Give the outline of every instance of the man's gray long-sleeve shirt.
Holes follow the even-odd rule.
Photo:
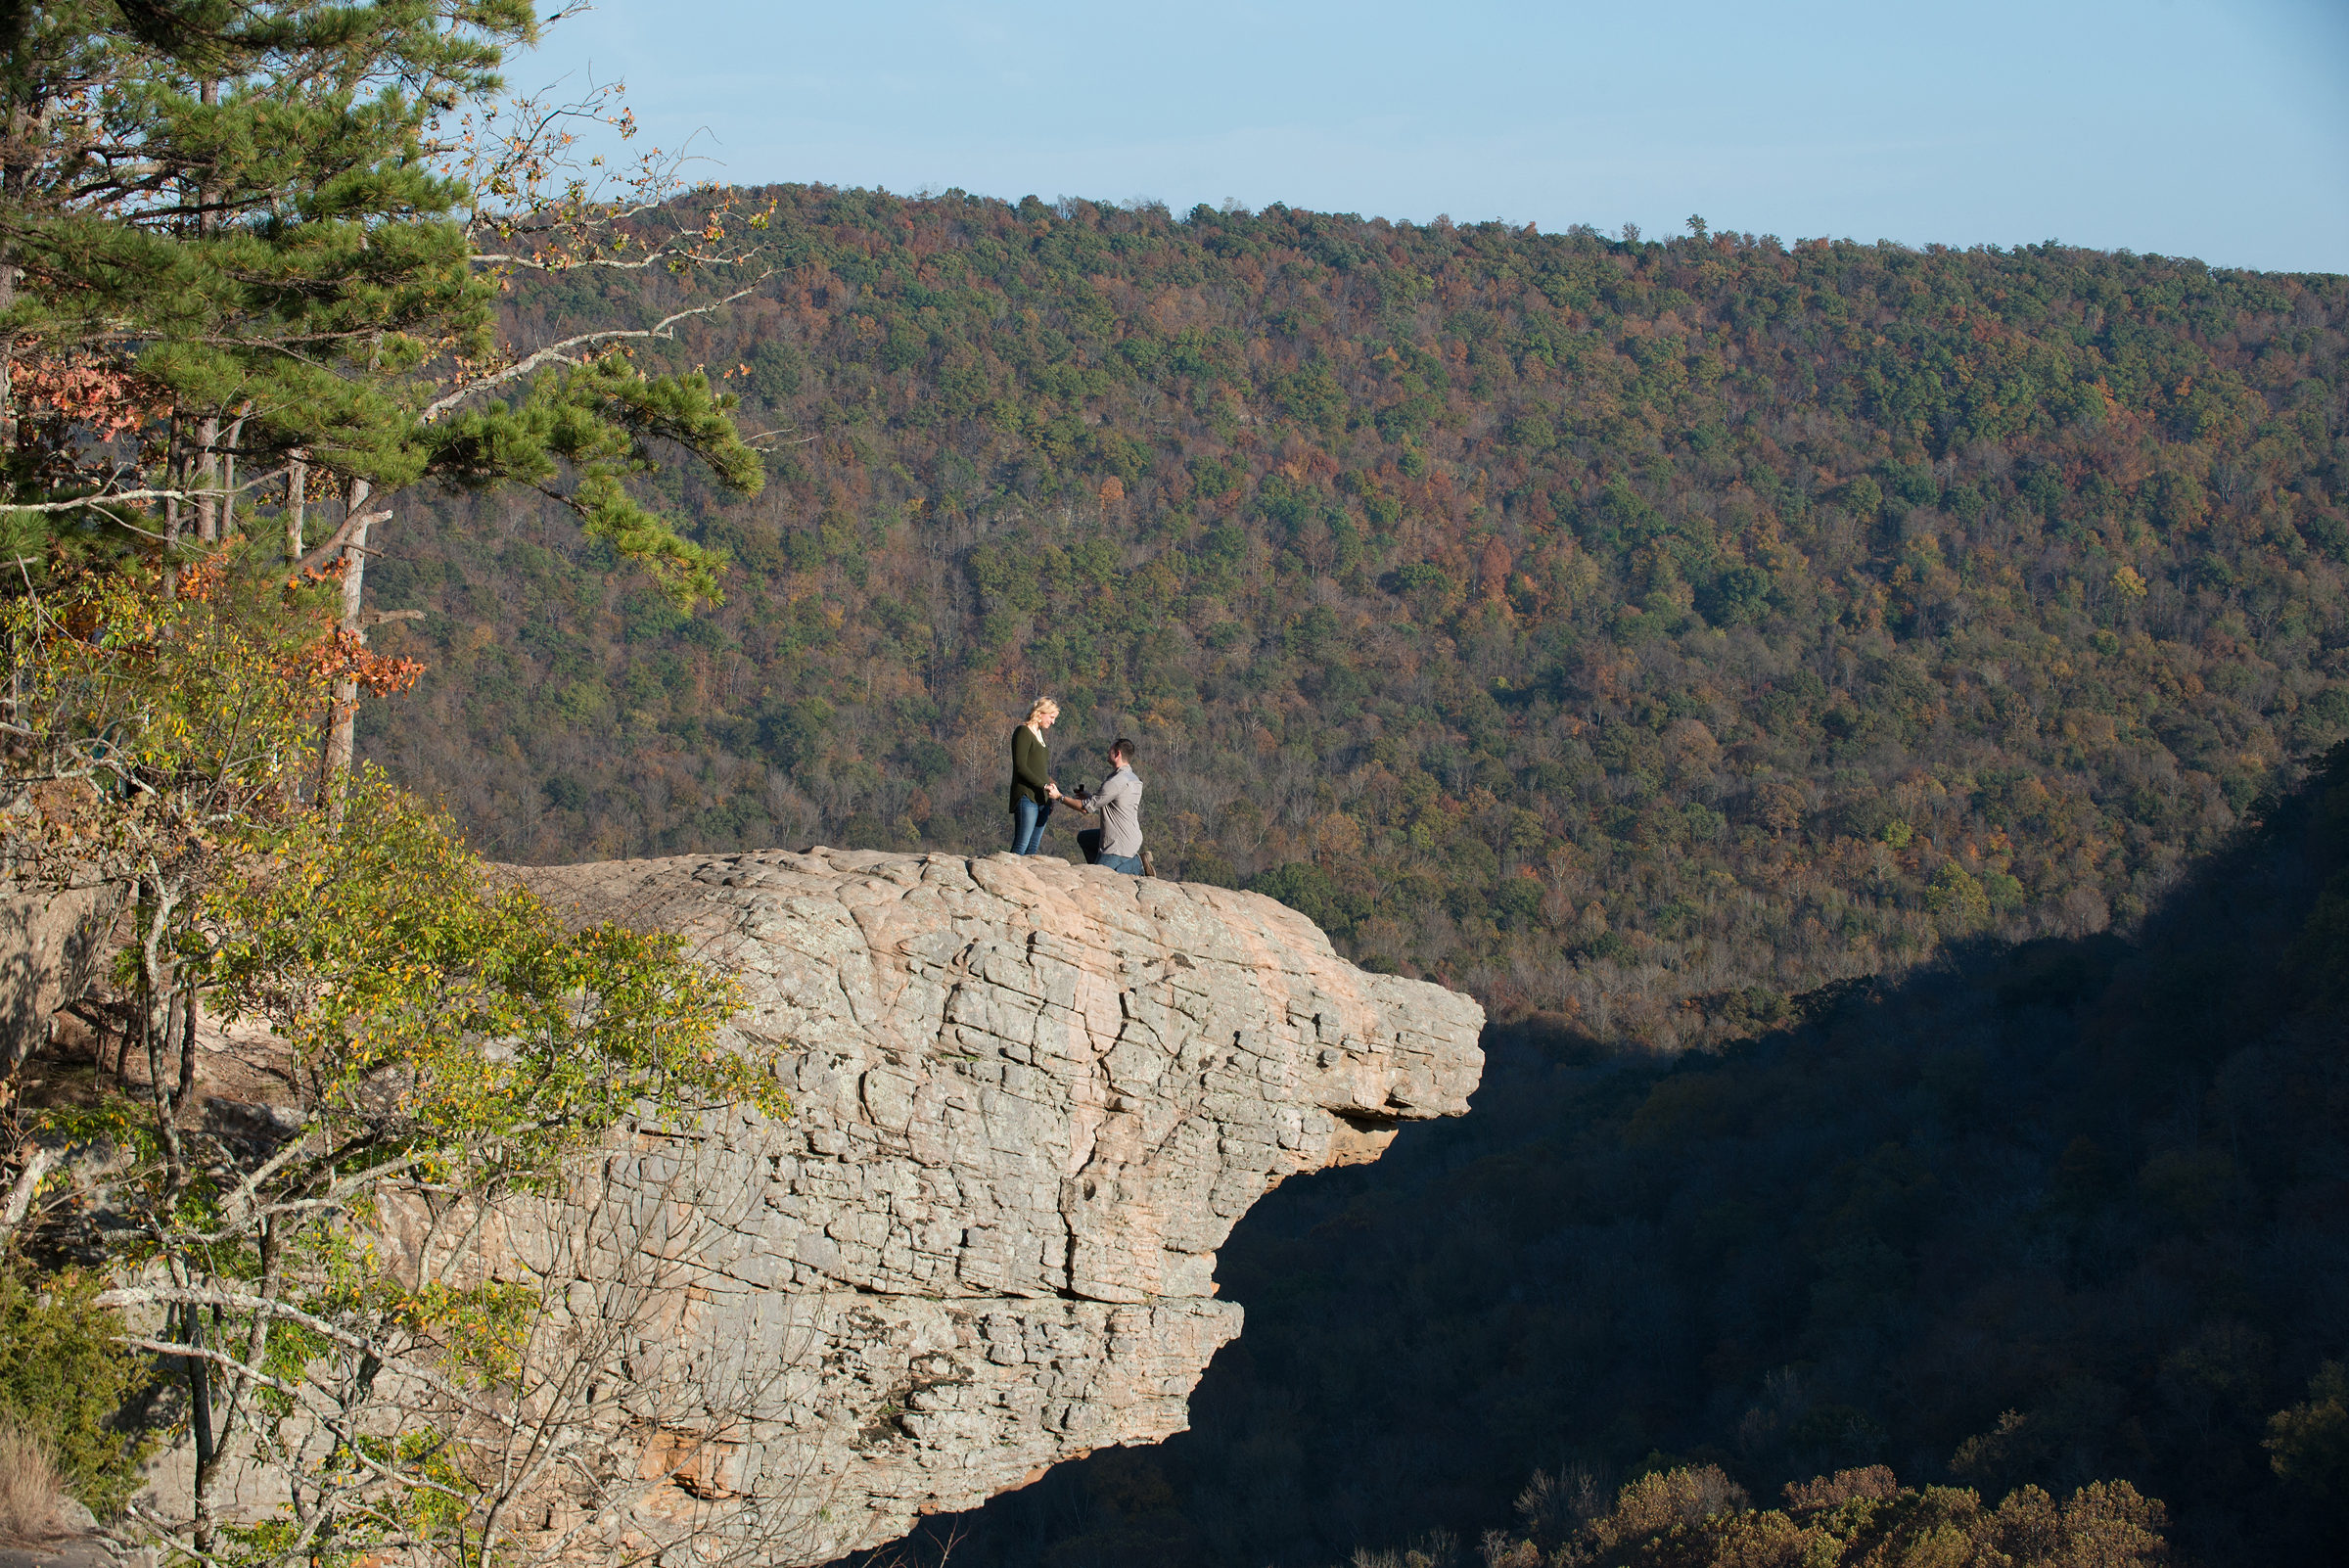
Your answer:
[[[1100,790],[1086,803],[1085,810],[1100,812],[1103,826],[1102,853],[1127,857],[1139,856],[1143,841],[1139,815],[1139,807],[1144,785],[1128,766],[1121,766],[1103,784]]]

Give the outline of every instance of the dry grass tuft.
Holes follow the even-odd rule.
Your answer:
[[[0,1542],[26,1543],[48,1539],[62,1532],[57,1507],[63,1492],[58,1473],[44,1446],[6,1417],[0,1417]]]

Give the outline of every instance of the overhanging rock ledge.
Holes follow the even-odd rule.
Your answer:
[[[646,1465],[682,1453],[677,1485],[694,1498],[769,1496],[806,1513],[793,1557],[811,1562],[903,1535],[918,1514],[965,1508],[1099,1446],[1160,1440],[1187,1426],[1187,1397],[1218,1348],[1241,1331],[1241,1308],[1214,1298],[1215,1252],[1252,1203],[1288,1175],[1375,1157],[1401,1122],[1461,1114],[1482,1071],[1480,1007],[1437,986],[1355,969],[1303,915],[1252,893],[1126,876],[1041,857],[901,855],[818,849],[516,870],[530,886],[579,915],[681,932],[697,955],[739,977],[747,1004],[729,1028],[783,1048],[796,1114],[779,1124],[735,1111],[712,1117],[688,1155],[667,1140],[620,1150],[605,1168],[611,1185],[702,1220],[680,1310],[634,1344],[625,1376],[645,1388]]]

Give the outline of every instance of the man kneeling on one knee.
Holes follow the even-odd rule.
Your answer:
[[[1132,769],[1135,750],[1133,741],[1121,736],[1114,742],[1109,756],[1115,769],[1097,792],[1086,797],[1065,796],[1060,800],[1085,813],[1098,813],[1102,821],[1099,865],[1134,876],[1144,875],[1143,845],[1138,807],[1145,786]]]

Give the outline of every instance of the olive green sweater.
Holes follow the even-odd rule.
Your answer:
[[[1023,794],[1040,807],[1050,805],[1046,787],[1049,780],[1049,751],[1042,739],[1024,722],[1014,728],[1011,743],[1013,776],[1006,809],[1015,810]]]

